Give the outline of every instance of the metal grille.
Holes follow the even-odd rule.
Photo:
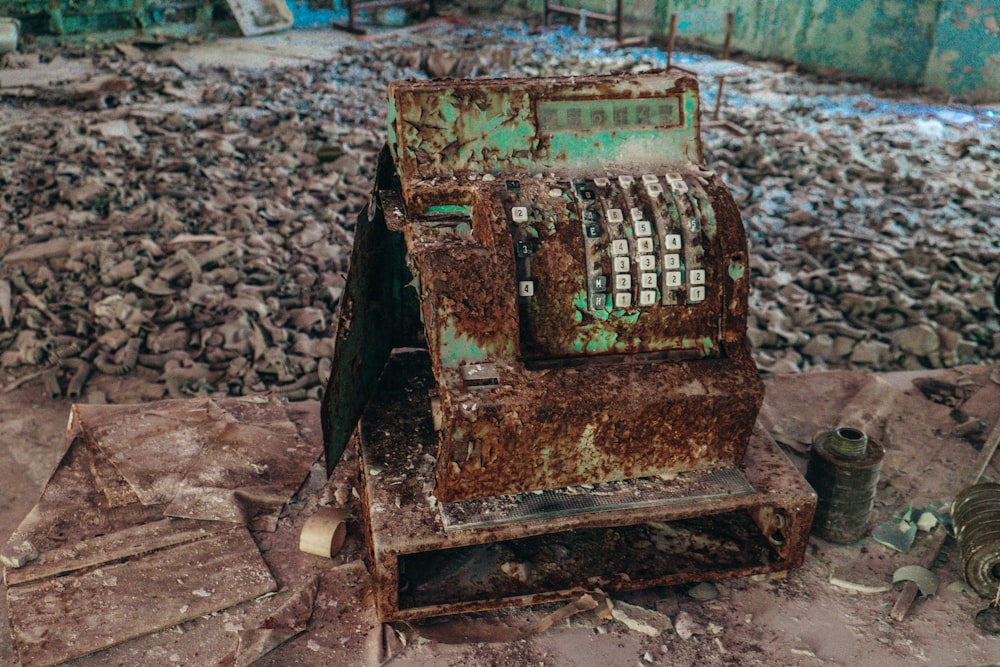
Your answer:
[[[502,524],[526,520],[568,516],[586,513],[675,504],[723,497],[749,495],[756,492],[739,470],[731,467],[725,467],[679,474],[668,480],[655,477],[601,483],[585,487],[575,487],[509,496],[502,496],[440,504],[445,530],[453,530]]]

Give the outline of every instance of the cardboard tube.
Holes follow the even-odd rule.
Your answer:
[[[343,509],[331,507],[319,507],[316,513],[305,522],[300,535],[299,549],[303,552],[331,559],[342,548],[346,535],[346,521],[349,514]]]

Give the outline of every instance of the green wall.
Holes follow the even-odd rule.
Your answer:
[[[643,0],[625,3],[629,32],[649,35],[666,36],[672,11],[681,14],[681,36],[700,37],[699,20],[711,27],[704,41],[717,44],[723,41],[718,14],[733,10],[735,19],[732,47],[756,56],[784,60],[815,69],[831,69],[867,77],[935,87],[972,102],[1000,101],[1000,2],[993,0]],[[614,0],[564,0],[566,5],[613,13]],[[541,12],[543,0],[527,0],[528,7]]]
[[[944,0],[923,81],[933,87],[949,91],[973,101],[1000,101],[1000,4],[995,0]]]

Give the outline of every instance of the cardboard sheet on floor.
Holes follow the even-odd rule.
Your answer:
[[[170,400],[140,405],[102,406],[74,405],[70,425],[71,431],[79,433],[93,451],[95,481],[100,484],[111,507],[128,500],[128,495],[103,462],[109,463],[144,505],[166,504],[165,515],[248,524],[255,519],[264,525],[272,525],[284,503],[291,497],[317,457],[316,446],[303,441],[288,416],[284,403],[272,395],[222,399]]]
[[[68,432],[69,447],[36,505],[1,550],[12,634],[23,666],[48,665],[72,659],[223,610],[276,590],[276,583],[248,528],[274,530],[282,506],[292,498],[321,452],[318,431],[300,413],[292,422],[287,404],[271,395],[217,400],[199,399],[118,406],[74,406]],[[279,632],[244,638],[263,651],[300,631],[301,619]]]
[[[86,654],[217,611],[275,590],[277,586],[246,527],[212,522],[223,529],[193,525],[201,522],[167,519],[49,552],[32,567],[7,573],[8,605],[14,643],[23,667],[55,665],[70,658]]]

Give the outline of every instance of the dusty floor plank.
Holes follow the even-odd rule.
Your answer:
[[[34,561],[22,568],[4,570],[7,585],[12,587],[68,573],[84,570],[117,560],[129,558],[201,539],[220,532],[231,530],[232,525],[219,522],[164,519],[150,523],[137,526],[86,541],[70,544],[62,548],[44,552]]]
[[[7,588],[7,599],[14,639],[23,667],[44,667],[86,654],[220,610],[275,590],[277,586],[248,531],[241,527],[226,533],[164,549],[138,558],[109,562],[94,569]]]

